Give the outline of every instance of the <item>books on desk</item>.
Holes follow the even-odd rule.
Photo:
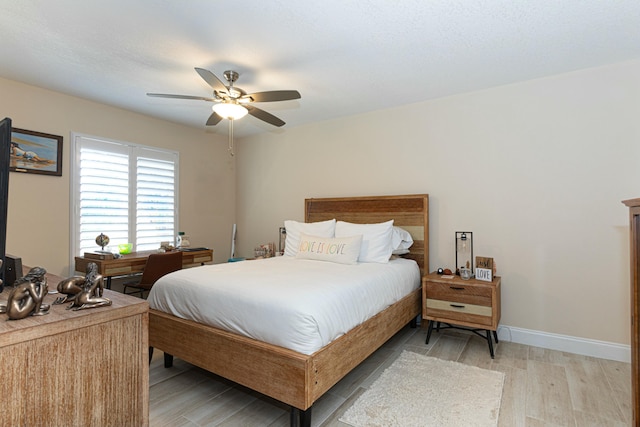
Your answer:
[[[105,260],[115,259],[113,253],[108,252],[104,251],[106,252],[86,252],[85,251],[84,256],[86,259]]]

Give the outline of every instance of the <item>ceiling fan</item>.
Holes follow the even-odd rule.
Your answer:
[[[147,93],[148,96],[154,97],[201,100],[214,103],[212,112],[205,125],[212,126],[217,124],[224,118],[234,120],[244,117],[247,113],[274,126],[281,127],[286,123],[274,115],[252,105],[253,102],[268,102],[292,100],[302,98],[297,90],[283,90],[259,92],[248,94],[240,88],[233,85],[240,75],[234,70],[226,70],[223,75],[228,84],[223,83],[215,74],[208,70],[195,67],[196,72],[213,88],[213,97],[151,93]]]

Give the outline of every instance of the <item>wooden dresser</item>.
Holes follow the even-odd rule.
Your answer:
[[[66,310],[67,304],[52,306],[48,315],[31,317],[25,319],[8,321],[6,314],[0,314],[0,361],[2,384],[2,398],[0,404],[0,426],[149,426],[148,319],[148,303],[144,300],[106,290],[104,296],[112,300],[112,306],[74,311]],[[60,278],[48,275],[49,289],[55,289]],[[12,288],[8,286],[0,296],[0,301],[5,302]],[[51,303],[59,294],[48,294],[44,302]]]
[[[631,335],[630,339],[631,353],[631,370],[632,400],[633,426],[640,427],[640,286],[639,282],[640,266],[640,199],[640,198],[622,201],[629,209],[630,233],[630,273]]]

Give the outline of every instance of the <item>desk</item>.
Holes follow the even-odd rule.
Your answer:
[[[85,274],[88,263],[93,262],[97,264],[99,273],[106,279],[106,285],[107,289],[111,289],[111,277],[140,273],[144,270],[148,256],[153,253],[157,253],[157,251],[141,251],[123,255],[119,258],[104,260],[100,260],[81,257],[75,257],[75,271]],[[204,249],[202,250],[182,251],[183,257],[183,268],[198,265],[213,261],[213,249]]]
[[[144,300],[105,289],[104,296],[112,300],[111,306],[74,311],[66,309],[68,304],[52,305],[48,314],[7,321],[7,314],[0,314],[0,364],[2,371],[2,403],[0,407],[0,426],[79,426],[102,425],[127,426],[148,426],[149,412],[148,336],[148,303]],[[53,290],[62,278],[47,274],[48,287]],[[45,295],[45,303],[52,303],[59,294]],[[6,301],[12,287],[6,287],[0,299]]]

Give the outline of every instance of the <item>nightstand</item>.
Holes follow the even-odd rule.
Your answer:
[[[428,343],[435,324],[436,332],[443,328],[454,328],[468,330],[487,340],[491,357],[494,358],[492,334],[497,344],[497,327],[500,320],[500,294],[501,278],[497,275],[492,282],[481,281],[473,279],[464,280],[457,276],[449,276],[432,273],[422,277],[422,318],[429,321],[426,343]],[[448,326],[441,327],[441,322]]]

